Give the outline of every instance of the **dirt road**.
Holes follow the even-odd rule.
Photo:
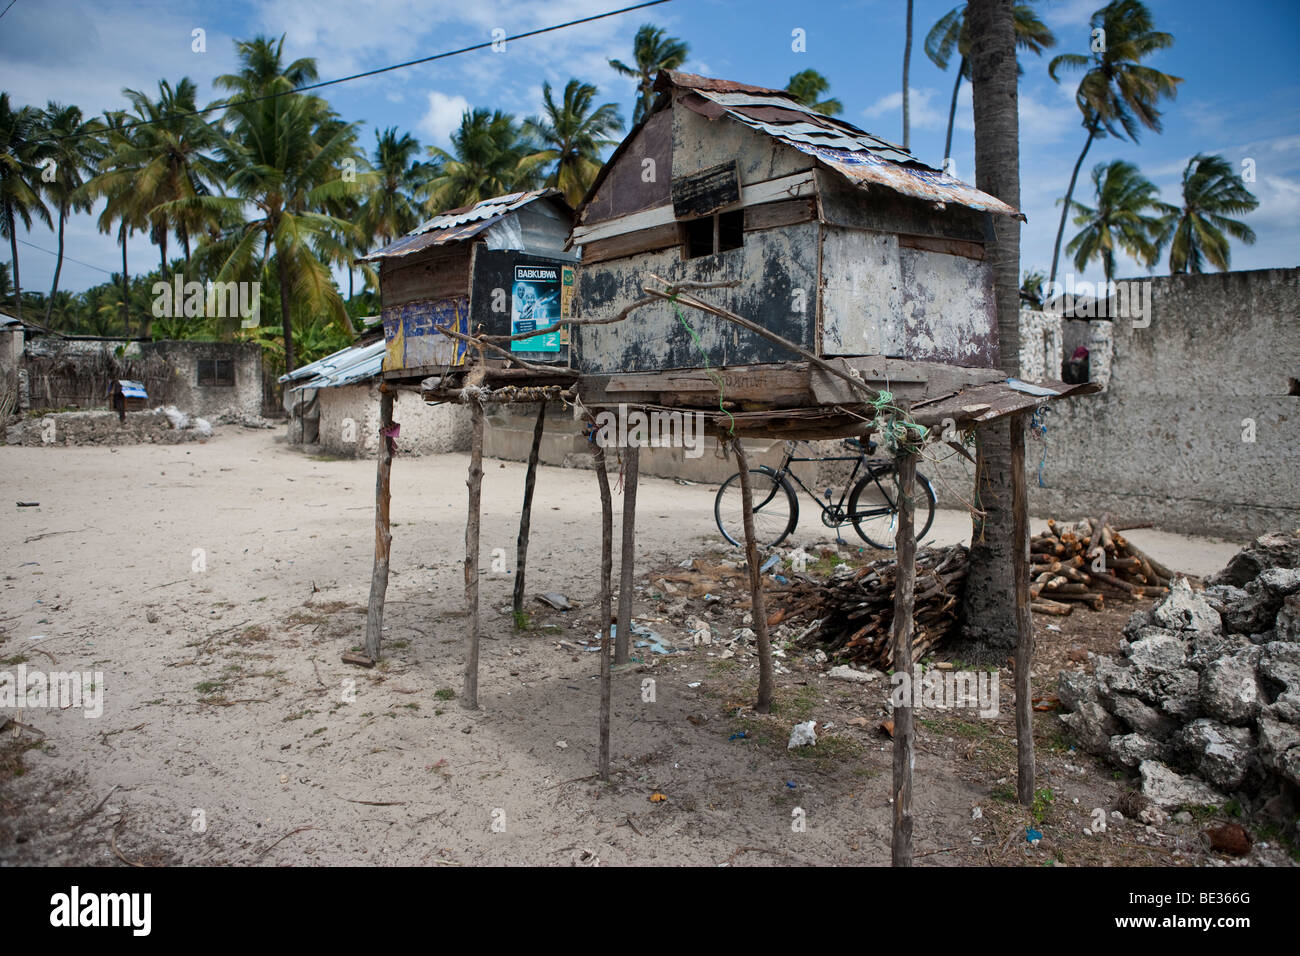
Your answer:
[[[0,664],[102,673],[103,715],[91,720],[78,710],[28,709],[17,719],[44,735],[20,759],[27,772],[0,778],[0,860],[11,862],[405,863],[675,864],[886,863],[889,857],[889,741],[875,729],[885,693],[827,680],[812,658],[783,659],[777,716],[759,719],[747,711],[757,671],[747,654],[728,661],[703,648],[649,660],[614,680],[614,782],[596,783],[597,658],[577,643],[593,635],[600,525],[592,473],[543,467],[537,481],[528,592],[561,591],[580,605],[565,615],[532,602],[533,629],[516,633],[508,612],[523,466],[486,462],[481,564],[485,628],[478,713],[465,712],[458,700],[464,619],[462,581],[466,455],[396,460],[393,472],[393,552],[385,635],[387,662],[370,672],[343,665],[339,655],[362,640],[373,549],[374,463],[311,459],[284,445],[276,433],[225,428],[206,444],[106,448],[0,448],[0,481],[8,493],[0,545]],[[933,864],[999,861],[1052,851],[1003,842],[1024,811],[996,797],[1014,775],[1009,679],[1003,716],[967,739],[948,713],[923,726],[917,766],[917,851]],[[647,570],[713,551],[722,541],[712,524],[712,488],[646,478],[639,495],[639,567]],[[1115,800],[1115,781],[1071,752],[1046,750],[1043,776],[1077,812]],[[1175,568],[1203,574],[1223,566],[1234,545],[1135,531],[1133,538]],[[827,746],[787,752],[784,740],[796,718],[838,725]],[[961,512],[943,512],[933,535],[941,543],[965,539],[969,522]],[[831,533],[805,516],[795,540],[810,545]],[[506,559],[507,572],[492,570],[495,549]],[[638,613],[653,618],[654,609],[638,595]],[[682,635],[660,621],[668,641]]]

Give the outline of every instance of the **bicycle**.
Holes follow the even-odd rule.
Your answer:
[[[898,510],[898,481],[893,460],[870,461],[867,457],[877,450],[876,442],[869,441],[865,449],[857,439],[849,438],[842,444],[855,455],[807,457],[795,456],[798,442],[787,442],[785,459],[777,470],[765,465],[749,471],[755,532],[760,548],[776,547],[796,528],[799,516],[799,501],[790,479],[819,505],[823,524],[835,529],[851,523],[861,538],[875,549],[892,550],[895,546],[895,521]],[[794,462],[855,461],[855,466],[837,502],[831,502],[832,489],[825,489],[825,502],[790,469]],[[742,546],[744,531],[739,472],[722,483],[715,500],[715,519],[722,534],[732,545]],[[916,540],[926,536],[933,522],[936,497],[930,482],[918,472],[916,476]],[[854,482],[864,465],[867,473]]]

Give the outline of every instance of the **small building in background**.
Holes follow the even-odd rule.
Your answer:
[[[357,343],[280,377],[285,390],[285,407],[291,412],[286,434],[290,443],[317,447],[322,454],[344,458],[373,458],[377,450],[379,417],[379,386],[387,347],[382,328],[377,325],[362,333]],[[429,409],[415,392],[399,392],[395,397],[394,418],[402,427],[396,443],[402,455],[432,454],[467,450],[470,438],[468,409],[448,403]]]

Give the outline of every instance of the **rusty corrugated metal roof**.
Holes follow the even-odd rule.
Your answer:
[[[444,245],[469,239],[491,226],[508,214],[540,198],[563,195],[557,189],[541,189],[524,192],[518,192],[490,198],[475,204],[446,212],[423,223],[402,238],[362,258],[362,262],[405,256],[433,246]]]
[[[687,86],[696,95],[714,106],[704,111],[689,96],[682,104],[698,111],[716,115],[717,107],[741,123],[802,151],[857,186],[877,185],[917,199],[943,204],[950,202],[987,212],[1024,218],[1021,213],[1006,203],[919,161],[902,147],[872,135],[844,121],[815,112],[793,101],[788,94],[777,92],[754,93],[757,88],[736,89],[734,84],[723,91],[700,85]],[[668,70],[670,79],[677,75]]]
[[[791,94],[785,91],[716,78],[707,77],[675,70],[661,70],[656,79],[654,89],[661,91],[672,87],[715,92],[734,92],[770,95],[780,97],[790,102],[796,102]]]

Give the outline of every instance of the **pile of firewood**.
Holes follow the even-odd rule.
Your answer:
[[[1168,594],[1172,571],[1146,554],[1107,523],[1107,515],[1097,520],[1085,519],[1075,524],[1064,524],[1048,518],[1048,529],[1030,539],[1030,590],[1032,611],[1043,614],[1069,615],[1075,604],[1082,603],[1097,611],[1103,607],[1107,591],[1139,599]]]
[[[892,664],[892,633],[894,590],[897,568],[895,558],[886,558],[823,581],[807,575],[794,575],[789,586],[773,596],[785,612],[784,619],[819,621],[815,639],[829,653],[845,660],[887,670]],[[940,549],[920,548],[915,557],[913,657],[914,661],[950,634],[955,625],[969,560],[967,549],[960,545]]]

